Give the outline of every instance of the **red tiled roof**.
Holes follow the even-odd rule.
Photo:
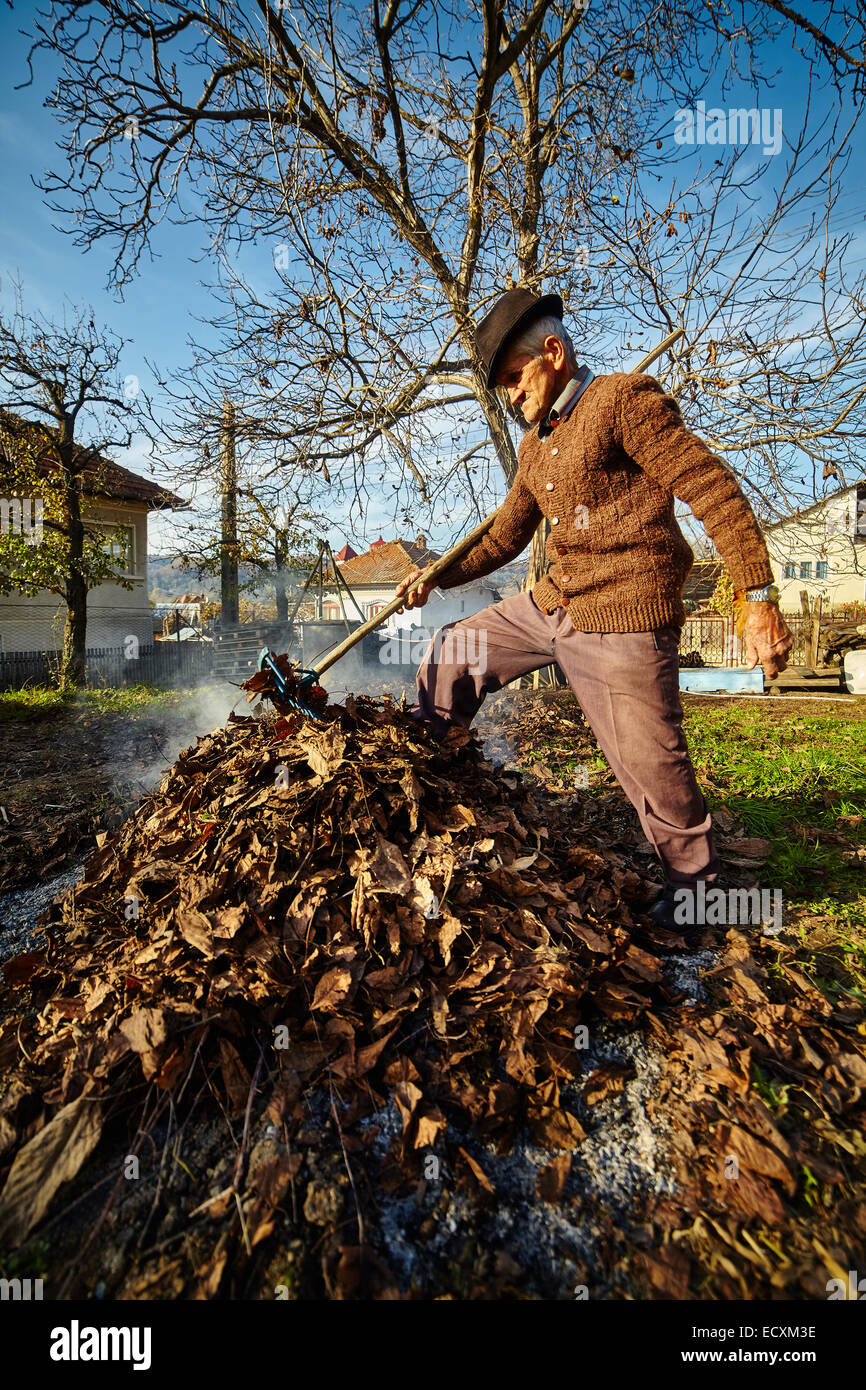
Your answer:
[[[375,541],[371,544],[371,549],[383,546],[385,543],[380,533],[380,537]]]
[[[162,486],[131,471],[94,452],[89,454],[80,474],[85,491],[94,496],[145,502],[150,509],[170,508],[174,510],[187,507],[189,503]],[[2,449],[4,433],[21,434],[34,426],[11,412],[0,409],[0,453]],[[56,461],[47,456],[38,461],[38,467],[43,476],[49,476],[56,471]]]
[[[351,586],[397,583],[414,564],[422,568],[440,558],[438,553],[420,546],[416,542],[399,539],[392,541],[374,542],[369,551],[348,560],[340,566],[340,575]]]
[[[341,562],[356,557],[357,553],[348,542],[334,556],[335,560]]]

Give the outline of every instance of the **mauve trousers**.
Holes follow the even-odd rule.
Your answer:
[[[487,694],[501,689],[513,680],[548,664],[559,664],[611,768],[638,813],[644,833],[658,855],[669,883],[692,885],[699,879],[715,880],[720,867],[713,840],[710,812],[698,786],[686,743],[678,679],[678,627],[632,633],[600,633],[576,631],[564,607],[546,615],[527,593],[520,593],[436,632],[418,672],[418,700],[413,716],[428,721],[441,738],[452,722],[468,728]]]

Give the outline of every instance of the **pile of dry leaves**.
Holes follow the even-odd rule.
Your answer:
[[[381,1164],[384,1183],[414,1180],[456,1116],[501,1147],[524,1125],[541,1145],[572,1148],[583,1132],[560,1092],[581,1070],[573,1036],[590,1006],[615,1019],[630,1019],[649,1004],[662,976],[651,936],[637,931],[623,896],[642,888],[636,873],[575,843],[549,807],[543,813],[516,775],[493,769],[467,734],[439,746],[403,712],[358,698],[320,725],[300,717],[236,718],[186,753],[120,832],[104,838],[77,889],[53,913],[44,950],[10,960],[4,972],[20,1003],[0,1025],[0,1057],[8,1078],[0,1123],[6,1183],[0,1196],[0,1236],[7,1247],[24,1239],[105,1134],[125,1126],[124,1154],[137,1153],[161,1094],[180,1106],[207,1084],[207,1100],[232,1115],[266,1108],[288,1147],[268,1172],[271,1198],[298,1171],[291,1144],[305,1130],[319,1088],[347,1150],[373,1145],[376,1129],[365,1122],[392,1099],[402,1118],[401,1132]],[[262,1197],[241,1230],[251,1250],[272,1224],[271,1207]],[[242,1160],[230,1194],[253,1198]]]
[[[538,1176],[539,1201],[581,1203],[570,1167],[586,1136],[587,1109],[623,1091],[630,1067],[583,1062],[582,1042],[599,1024],[646,1022],[657,1049],[694,1060],[663,1083],[684,1132],[671,1147],[680,1193],[654,1199],[640,1219],[639,1245],[663,1248],[635,1267],[651,1292],[695,1289],[713,1266],[697,1239],[670,1243],[685,1214],[703,1212],[737,1230],[750,1219],[778,1217],[777,1190],[792,1195],[799,1153],[769,1126],[749,1096],[749,1057],[772,1054],[792,1075],[827,1062],[830,1035],[839,1115],[859,1101],[862,1061],[849,1018],[823,1017],[814,1036],[791,1004],[772,1002],[748,949],[732,946],[716,982],[748,1014],[746,1042],[717,1005],[681,1030],[661,958],[679,942],[635,914],[646,883],[615,847],[603,853],[578,829],[571,798],[537,798],[525,780],[486,761],[472,736],[455,730],[442,746],[391,703],[351,698],[319,724],[297,714],[235,718],[186,752],[120,831],[104,837],[78,888],[51,912],[44,950],[11,960],[4,971],[12,1003],[0,1021],[0,1182],[0,1251],[30,1250],[47,1234],[49,1296],[104,1292],[122,1297],[306,1296],[564,1295],[530,1277],[506,1239],[468,1273],[454,1253],[499,1203],[492,1158],[527,1144],[548,1152]],[[388,1203],[408,1198],[417,1212],[410,1240],[439,1250],[416,1277],[394,1271],[397,1237],[383,1233]],[[755,1180],[736,1197],[714,1169],[732,1147]],[[832,1183],[843,1174],[820,1153],[808,1153],[812,1172]],[[450,1194],[436,1177],[453,1175]]]

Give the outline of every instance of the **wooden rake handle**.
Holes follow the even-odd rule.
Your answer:
[[[310,669],[320,676],[367,635],[376,629],[394,613],[406,605],[406,600],[411,588],[407,593],[397,597],[352,633]],[[419,580],[427,584],[446,572],[454,562],[463,556],[489,529],[498,513],[498,509],[491,513],[449,551],[426,568]]]

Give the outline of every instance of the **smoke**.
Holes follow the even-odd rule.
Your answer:
[[[322,676],[321,683],[328,692],[331,702],[343,702],[349,693],[377,698],[387,693],[399,700],[404,692],[409,703],[414,702],[416,691],[416,668],[412,666],[398,666],[366,660],[356,647],[342,658]]]
[[[115,794],[131,808],[144,795],[154,790],[181,753],[216,729],[223,727],[231,713],[248,714],[259,710],[259,701],[248,702],[247,693],[228,681],[210,681],[185,693],[178,702],[163,706],[151,706],[143,717],[130,720],[126,727],[107,733],[102,740],[102,747],[112,768],[111,780]],[[387,692],[398,701],[404,692],[410,704],[415,698],[414,670],[406,670],[398,675],[393,668],[365,665],[354,649],[321,678],[331,703],[343,703],[349,693],[368,695],[377,699]],[[271,708],[266,699],[263,708]]]
[[[141,719],[131,720],[126,729],[107,733],[102,744],[115,771],[112,778],[115,791],[129,807],[155,788],[182,752],[215,729],[224,726],[231,712],[246,714],[259,709],[258,701],[248,702],[247,693],[228,681],[212,680],[185,693],[177,703],[151,707]],[[365,656],[360,645],[352,649],[320,678],[332,704],[344,703],[349,694],[380,698],[386,694],[399,703],[403,697],[410,706],[416,699],[417,656],[420,660],[422,649],[414,650],[412,663],[389,661],[387,644],[383,642],[378,661],[369,650]],[[502,732],[497,715],[511,706],[501,696],[489,698],[477,719],[477,731],[487,756],[499,764],[517,761],[517,746]],[[307,661],[313,663],[323,653],[309,653]]]
[[[515,698],[519,692],[506,689],[487,697],[473,724],[485,757],[499,767],[516,767],[522,759],[517,742],[502,726],[502,718],[513,714]]]
[[[245,692],[226,681],[211,681],[184,693],[176,704],[151,706],[141,718],[132,718],[126,726],[107,732],[101,740],[103,754],[107,755],[113,770],[111,780],[114,792],[126,804],[134,803],[154,789],[182,752],[215,729],[224,726],[231,712],[244,713],[248,710]]]

